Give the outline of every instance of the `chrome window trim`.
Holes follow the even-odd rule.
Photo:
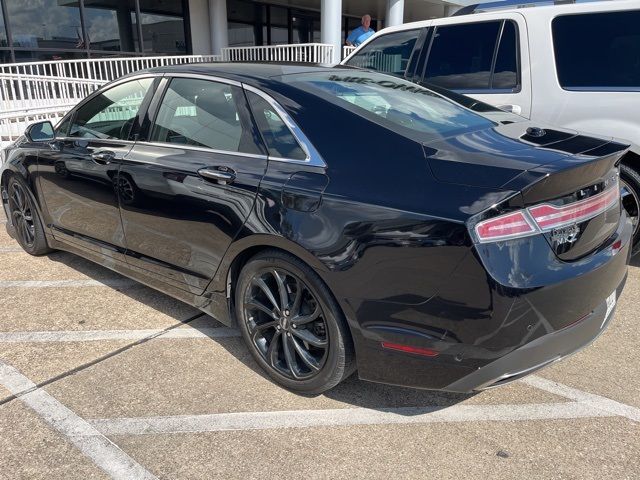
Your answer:
[[[302,160],[268,156],[269,160],[281,162],[292,163],[321,167],[326,167],[327,165],[310,141],[285,110],[278,102],[266,93],[255,87],[246,84],[242,84],[242,88],[259,96],[269,103],[273,107],[289,129],[299,145],[306,154],[306,159]]]
[[[129,145],[133,145],[137,142],[130,140],[123,140],[108,138],[103,139],[99,138],[89,137],[70,137],[55,137],[53,141],[69,141],[73,142],[80,141],[84,141],[89,143],[94,142],[100,142],[115,143]]]
[[[230,151],[214,149],[207,147],[202,147],[175,143],[142,141],[137,141],[134,145],[153,146],[165,148],[183,149],[202,152],[205,153],[212,153],[226,155],[230,155],[254,158],[265,160],[270,159],[267,155],[247,153],[236,151]]]
[[[186,78],[193,79],[210,81],[227,84],[233,86],[240,87],[241,89],[242,85],[239,81],[237,81],[213,75],[190,73],[176,72],[166,72],[164,74],[165,78]]]

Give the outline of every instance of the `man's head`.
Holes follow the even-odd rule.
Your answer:
[[[370,28],[371,20],[371,16],[368,14],[367,14],[363,16],[361,20],[361,23],[364,29],[367,30]]]

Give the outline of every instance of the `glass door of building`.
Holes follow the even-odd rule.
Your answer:
[[[315,12],[292,10],[291,15],[291,21],[293,37],[293,43],[311,43],[320,42],[320,14]]]

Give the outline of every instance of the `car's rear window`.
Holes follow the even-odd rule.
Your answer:
[[[640,10],[631,11],[568,15],[555,18],[552,25],[555,56],[559,83],[563,88],[571,90],[640,90]]]
[[[281,77],[281,81],[318,96],[330,102],[404,135],[419,141],[427,141],[493,126],[494,122],[428,89],[402,79],[372,72],[354,71],[335,71],[286,75]]]

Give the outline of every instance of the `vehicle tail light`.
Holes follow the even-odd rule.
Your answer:
[[[619,200],[620,195],[619,188],[613,188],[602,193],[584,200],[575,203],[560,207],[546,204],[529,208],[529,212],[542,231],[552,229],[587,220],[604,212],[616,204]]]
[[[552,230],[552,229],[582,222],[598,216],[619,203],[620,193],[617,181],[612,187],[599,194],[577,202],[562,206],[557,206],[549,204],[541,204],[480,222],[475,227],[475,232],[480,243],[484,243],[523,237]]]
[[[532,224],[523,210],[508,214],[479,223],[475,228],[478,238],[483,242],[503,240],[513,238],[529,235],[537,232],[537,230]]]

